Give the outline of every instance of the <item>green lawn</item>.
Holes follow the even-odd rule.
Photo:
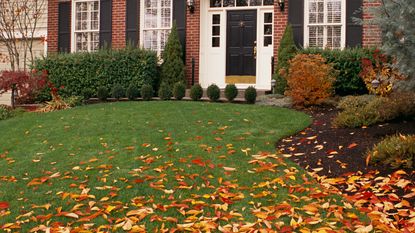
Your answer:
[[[275,155],[274,144],[277,140],[303,129],[310,123],[310,118],[304,114],[285,109],[245,105],[190,102],[126,102],[122,103],[91,105],[70,110],[44,114],[34,113],[0,122],[0,204],[0,227],[13,231],[28,232],[32,229],[42,232],[48,227],[56,228],[89,229],[93,232],[154,231],[162,232],[168,229],[196,231],[242,231],[271,228],[280,232],[339,229],[349,231],[362,224],[348,204],[340,197],[327,192],[296,166],[280,157]]]

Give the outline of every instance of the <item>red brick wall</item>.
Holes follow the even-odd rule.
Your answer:
[[[289,4],[288,6],[288,1],[286,1],[285,8],[285,9],[282,13],[281,11],[277,1],[275,1],[274,8],[274,60],[275,58],[274,63],[276,66],[277,60],[278,50],[280,43],[280,41],[284,33],[286,27],[288,23],[288,10]]]
[[[119,48],[124,48],[126,45],[126,33],[125,35],[126,27],[126,1],[124,0],[113,0],[112,5],[113,3],[112,12],[112,48],[116,49]]]
[[[374,25],[364,24],[363,27],[363,46],[365,47],[380,46],[382,42],[381,37],[381,33],[380,28]],[[371,8],[380,6],[381,4],[380,0],[378,0],[375,2],[368,0],[364,0],[363,7],[363,18],[366,22],[367,21],[373,18],[373,16],[370,11],[369,9]]]
[[[194,13],[189,13],[191,12],[187,9],[186,17],[187,15],[186,24],[186,63],[185,61],[186,67],[186,77],[188,85],[191,85],[192,81],[192,58],[196,59],[195,60],[195,83],[199,83],[199,68],[200,34],[200,0],[195,0],[195,9]]]
[[[50,53],[54,53],[58,52],[58,0],[49,0],[48,3],[48,24],[47,22],[48,28],[48,37],[47,35],[48,51]]]

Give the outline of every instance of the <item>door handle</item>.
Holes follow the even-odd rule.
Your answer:
[[[258,58],[257,57],[257,43],[258,42],[254,41],[253,54],[254,59]]]

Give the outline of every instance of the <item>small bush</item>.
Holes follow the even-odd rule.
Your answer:
[[[360,96],[349,96],[345,97],[339,102],[338,107],[339,109],[344,110],[355,110],[355,109],[364,107],[370,102],[372,101],[377,97],[373,95],[362,95]]]
[[[287,81],[283,74],[284,72],[285,71],[280,72],[282,73],[274,74],[273,78],[275,79],[274,93],[277,94],[284,95],[287,88]]]
[[[102,87],[102,86],[98,88],[97,91],[97,95],[98,99],[102,101],[106,101],[109,95],[108,89],[106,87]]]
[[[256,87],[250,86],[245,90],[245,96],[244,94],[245,100],[248,104],[255,104],[257,95],[257,92],[255,88]]]
[[[0,120],[3,120],[8,119],[12,117],[13,117],[13,109],[11,107],[4,105],[0,105]]]
[[[182,82],[177,82],[174,86],[173,91],[173,95],[176,100],[181,100],[185,97],[186,93],[186,87],[184,83]]]
[[[190,96],[193,101],[197,101],[201,99],[203,96],[203,89],[200,84],[196,84],[192,86],[190,92]]]
[[[213,102],[215,102],[219,100],[220,96],[220,90],[218,86],[214,84],[211,84],[207,89],[207,95],[209,99]]]
[[[171,86],[170,85],[166,83],[162,83],[159,89],[158,94],[161,100],[170,100],[172,96]]]
[[[238,90],[236,86],[237,85],[232,84],[228,84],[225,88],[225,96],[229,102],[231,102],[236,98],[238,94]]]
[[[333,122],[333,125],[337,127],[347,127],[352,128],[356,127],[367,126],[390,121],[411,118],[415,116],[415,93],[393,93],[390,97],[370,96],[366,95],[362,96],[352,96],[344,98],[339,104],[339,108],[343,110],[336,117]]]
[[[118,100],[124,97],[125,97],[125,90],[122,85],[118,84],[116,84],[113,88],[111,92],[113,98],[117,99]]]
[[[325,60],[322,56],[310,54],[309,55],[303,54],[299,54],[290,61],[290,66],[287,78],[289,89],[286,93],[292,97],[295,105],[303,107],[305,106],[320,105],[333,94],[334,71],[331,65],[327,64]]]
[[[154,91],[152,86],[148,84],[146,84],[142,86],[141,91],[141,95],[143,99],[143,100],[148,101],[150,101],[153,97]]]
[[[135,84],[130,84],[126,91],[126,95],[129,100],[134,100],[139,97],[140,93],[140,92],[138,88]]]
[[[70,106],[70,107],[74,107],[83,105],[84,103],[84,97],[82,96],[73,96],[65,98],[62,100]]]
[[[95,94],[93,89],[89,88],[85,88],[82,92],[83,93],[81,93],[85,100],[87,100],[95,96],[93,95]]]
[[[373,149],[368,152],[368,160],[372,163],[376,163],[380,162],[386,165],[390,165],[391,167],[395,169],[403,167],[413,169],[411,168],[415,168],[414,164],[415,162],[415,135],[396,135],[388,137],[373,147]]]

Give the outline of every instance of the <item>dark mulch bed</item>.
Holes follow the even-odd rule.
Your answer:
[[[319,176],[336,177],[343,176],[357,172],[367,173],[374,170],[378,170],[380,174],[386,176],[393,173],[393,170],[389,167],[381,165],[372,165],[366,166],[366,152],[385,137],[391,135],[399,133],[406,134],[415,134],[415,120],[400,122],[395,122],[382,124],[365,128],[348,129],[332,127],[331,123],[338,111],[335,109],[321,109],[307,110],[306,113],[312,116],[314,120],[311,126],[303,131],[289,138],[284,139],[277,143],[277,147],[283,153],[292,155],[291,159],[302,167],[309,171],[316,171]],[[413,170],[406,170],[410,177],[410,179],[415,181],[415,175]]]

